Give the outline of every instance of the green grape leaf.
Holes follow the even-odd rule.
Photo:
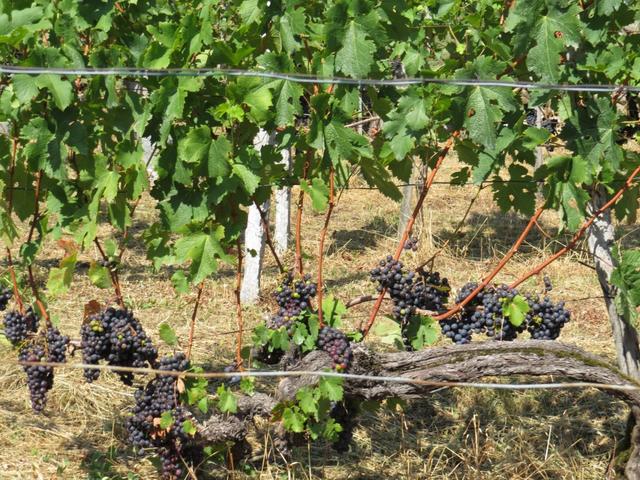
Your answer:
[[[323,318],[324,322],[331,326],[336,328],[340,327],[341,323],[341,316],[345,314],[347,311],[346,305],[340,300],[336,298],[332,295],[327,295],[329,296],[324,297],[322,302],[323,308]]]
[[[509,322],[516,327],[521,325],[524,321],[526,317],[526,315],[529,311],[530,307],[525,297],[521,295],[515,295],[512,300],[507,301],[505,306],[503,306],[504,316],[508,318]]]
[[[296,398],[298,401],[298,405],[305,414],[309,416],[313,416],[317,415],[318,411],[318,400],[315,394],[315,390],[309,387],[301,387],[296,394]]]
[[[65,110],[71,103],[73,96],[73,88],[70,81],[62,80],[59,75],[48,74],[44,75],[41,75],[36,78],[36,83],[39,88],[46,88],[51,94],[57,107],[61,110]]]
[[[188,131],[187,135],[182,138],[179,142],[178,150],[180,159],[185,162],[197,164],[201,163],[209,151],[210,146],[212,141],[210,128],[206,126],[200,126],[202,127],[193,128]]]
[[[194,437],[197,432],[197,430],[193,424],[191,420],[185,420],[182,424],[182,430],[187,434]]]
[[[368,75],[374,62],[375,45],[373,41],[367,38],[367,32],[361,25],[352,20],[346,29],[342,42],[342,48],[337,52],[335,62],[336,68],[345,74],[356,78]]]
[[[159,327],[159,337],[169,346],[176,346],[178,343],[177,335],[171,326],[167,323],[162,323]]]
[[[371,333],[380,338],[380,341],[385,344],[394,345],[401,345],[403,344],[400,325],[388,317],[384,317],[377,320],[372,328]]]
[[[183,270],[178,270],[171,276],[171,281],[174,288],[179,294],[185,294],[189,292],[189,286],[188,279]]]
[[[247,168],[244,164],[237,163],[233,165],[232,170],[235,175],[241,179],[243,187],[249,195],[253,195],[260,184],[260,177]]]
[[[328,203],[329,189],[322,178],[313,178],[310,185],[306,180],[302,179],[300,181],[300,188],[311,197],[312,206],[315,211],[320,212],[324,211],[326,208]]]
[[[67,292],[71,284],[77,260],[77,252],[75,252],[63,258],[60,262],[60,266],[57,268],[52,268],[49,273],[47,284],[48,293],[52,295],[57,295]]]
[[[159,425],[161,429],[166,430],[170,428],[174,423],[175,421],[172,415],[171,411],[166,411],[161,414]]]
[[[334,402],[342,400],[344,397],[344,393],[342,385],[342,379],[335,377],[322,377],[319,382],[318,389],[322,397]]]
[[[210,177],[223,177],[229,174],[230,167],[229,160],[232,149],[232,145],[227,138],[223,136],[219,136],[218,138],[212,141],[208,153],[208,173]]]
[[[285,429],[296,433],[300,433],[304,431],[305,421],[306,423],[306,417],[300,412],[298,408],[294,407],[286,407],[283,412],[282,417],[283,421],[283,425]]]
[[[91,262],[88,272],[88,275],[91,282],[93,284],[97,287],[103,289],[110,288],[112,285],[110,273],[108,268],[100,265],[96,262]]]
[[[234,393],[223,385],[220,385],[216,391],[218,398],[217,405],[220,411],[224,413],[237,413],[237,399]]]

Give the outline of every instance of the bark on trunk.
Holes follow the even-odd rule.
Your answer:
[[[416,352],[376,353],[361,345],[355,346],[351,373],[399,377],[431,381],[475,381],[486,376],[508,377],[513,375],[554,376],[554,380],[567,379],[603,384],[640,387],[638,383],[605,360],[573,346],[550,341],[531,340],[520,342],[487,342],[432,348]],[[238,398],[238,418],[225,420],[221,415],[215,415],[199,425],[199,433],[206,441],[219,443],[228,440],[244,442],[254,416],[270,418],[272,410],[277,402],[295,399],[295,394],[302,386],[312,385],[318,381],[318,376],[287,377],[279,383],[276,397],[261,394]],[[409,398],[426,398],[437,387],[412,384],[355,380],[344,380],[345,398],[375,399],[379,400],[391,397]],[[295,364],[292,370],[322,371],[331,367],[331,359],[324,351],[314,351]],[[634,412],[640,412],[640,390],[615,391],[603,389],[605,393],[619,397],[630,405]],[[631,455],[626,468],[626,476],[630,479],[638,478],[638,457]],[[286,451],[288,434],[280,430],[278,436],[280,443],[279,449]],[[640,431],[634,428],[632,438],[634,442],[640,437]]]
[[[611,217],[611,213],[607,211],[597,218],[587,233],[588,247],[594,261],[598,277],[604,297],[613,333],[613,338],[619,367],[624,373],[637,379],[640,379],[640,349],[638,341],[638,333],[628,320],[619,314],[614,303],[616,289],[609,283],[612,271],[617,266],[612,254],[612,248],[615,238],[615,232]],[[606,194],[600,189],[592,193],[592,199],[589,210],[594,211],[602,206],[607,200]]]

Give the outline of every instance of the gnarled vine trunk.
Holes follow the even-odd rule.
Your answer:
[[[640,384],[607,361],[573,346],[551,341],[531,340],[519,342],[485,342],[432,348],[414,352],[376,353],[361,345],[355,347],[354,356],[350,373],[395,377],[426,381],[472,382],[487,376],[496,377],[506,377],[514,375],[554,376],[554,380],[564,379],[634,388],[627,390],[602,390],[606,393],[621,398],[636,412],[640,412]],[[411,383],[387,382],[348,379],[344,381],[345,397],[381,400],[386,398],[397,397],[408,399],[425,398],[438,387]],[[280,381],[275,398],[265,396],[258,399],[239,400],[238,409],[247,429],[252,425],[251,418],[255,415],[269,417],[272,406],[278,401],[294,400],[297,391],[303,386],[316,384],[318,377],[306,376],[288,377]],[[329,369],[333,362],[324,351],[313,351],[292,366],[291,370],[320,371]],[[238,425],[221,426],[219,416],[211,420],[215,427],[205,423],[202,430],[210,435],[209,440],[224,441],[229,430],[237,442],[239,429]],[[627,466],[627,479],[638,479],[638,457],[636,449],[632,449]],[[634,429],[634,442],[640,433]]]

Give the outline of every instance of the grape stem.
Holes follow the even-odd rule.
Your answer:
[[[254,200],[254,204],[260,216],[265,236],[265,241],[271,252],[280,272],[284,274],[285,270],[281,261],[275,249],[270,233],[269,225],[268,220],[264,211],[260,207],[258,203]]]
[[[534,227],[546,207],[541,206],[530,219],[527,225],[510,249],[504,256],[498,264],[469,295],[460,302],[456,304],[449,310],[439,315],[433,317],[434,320],[440,321],[448,318],[462,310],[470,302],[487,286],[504,267],[511,258],[515,255],[533,227]]]
[[[43,171],[39,170],[36,178],[34,198],[34,212],[27,240],[27,243],[31,242],[36,223],[37,223],[40,215],[39,206],[41,187],[41,183],[43,175]],[[45,321],[47,328],[51,327],[51,322],[45,307],[40,298],[33,273],[32,263],[29,263],[27,267],[29,285],[30,285],[36,303]]]
[[[119,252],[117,258],[119,263],[121,262],[125,249],[126,249],[125,245],[129,235],[129,229],[125,226],[122,237],[119,243],[118,248]],[[142,198],[142,194],[140,194],[133,204],[131,208],[130,214],[130,218],[133,219],[134,214],[137,209]],[[157,144],[155,144],[145,164],[145,170],[149,171],[148,170],[150,164],[157,150]]]
[[[601,207],[596,211],[586,220],[585,220],[580,228],[566,245],[557,252],[533,268],[510,285],[511,288],[515,288],[529,278],[539,273],[550,264],[566,253],[574,248],[579,240],[598,217],[617,202],[627,189],[631,187],[633,179],[640,173],[640,166],[638,166],[629,176],[622,187]]]
[[[295,258],[294,262],[297,268],[299,275],[303,276],[303,268],[301,240],[301,230],[304,196],[304,192],[302,188],[300,188],[297,205],[296,222],[296,228],[295,237],[296,243]],[[306,180],[310,166],[310,162],[312,155],[312,151],[308,150],[303,170],[302,180]]]
[[[125,307],[118,275],[117,271],[111,268],[108,268],[109,274],[111,278],[112,284],[114,288],[117,303],[121,308],[125,308]],[[98,237],[94,237],[94,242],[101,256],[105,262],[109,262],[109,259],[100,242]]]
[[[10,217],[12,212],[13,202],[14,176],[15,174],[15,164],[17,152],[17,146],[18,144],[17,139],[14,135],[12,138],[12,148],[9,171],[9,183],[7,216]],[[7,253],[8,265],[14,293],[20,314],[24,315],[25,311],[23,302],[20,293],[14,267],[10,248],[7,246],[6,251]]]
[[[323,317],[323,310],[322,306],[323,298],[323,273],[324,251],[324,244],[331,216],[334,208],[334,203],[335,183],[333,166],[330,166],[329,181],[330,185],[329,192],[329,200],[327,213],[326,213],[324,225],[320,235],[318,254],[318,278],[317,282],[318,312],[318,320],[320,329],[324,326]]]
[[[454,131],[447,141],[438,158],[431,172],[425,179],[422,190],[412,213],[408,220],[393,258],[398,260],[404,248],[404,246],[412,231],[416,219],[421,209],[427,194],[434,180],[436,174],[447,155],[453,145],[454,141],[459,135],[460,131]],[[373,307],[367,323],[363,330],[361,323],[360,328],[363,338],[367,335],[374,323],[387,289],[383,288],[378,297]]]
[[[196,298],[191,318],[188,340],[188,342],[185,354],[187,359],[191,359],[191,354],[194,338],[195,327],[198,309],[200,304],[204,286],[204,281],[201,281],[198,285]]]
[[[240,296],[242,277],[242,266],[243,254],[241,241],[239,237],[236,239],[237,251],[237,262],[235,294],[236,300],[236,307],[237,327],[238,327],[236,343],[236,365],[239,371],[243,371],[242,360],[242,342],[244,325],[242,307]]]

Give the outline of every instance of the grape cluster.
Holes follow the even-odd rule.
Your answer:
[[[551,117],[547,117],[541,119],[540,127],[547,130],[550,134],[555,135],[558,131],[559,122],[557,118]],[[534,127],[537,126],[537,113],[536,109],[528,109],[526,112],[525,123],[530,126]]]
[[[66,358],[66,349],[69,342],[69,337],[62,335],[56,328],[50,327],[42,333],[21,348],[19,355],[19,360],[23,362],[65,362]],[[53,387],[54,377],[54,367],[38,365],[24,365],[23,369],[26,373],[32,408],[38,414],[45,408],[47,399],[47,392]]]
[[[404,246],[402,247],[406,250],[417,251],[418,247],[418,239],[413,237],[406,240]]]
[[[98,264],[102,267],[106,268],[112,271],[117,269],[118,263],[117,261],[113,260],[106,260],[102,259],[98,261]]]
[[[353,432],[355,425],[355,418],[357,407],[353,401],[346,399],[345,401],[333,403],[330,412],[330,416],[340,425],[342,429],[338,434],[336,440],[332,443],[332,448],[339,453],[345,453],[349,451],[350,446],[353,436]]]
[[[34,333],[38,330],[39,320],[31,307],[28,307],[24,315],[17,311],[10,311],[5,314],[4,321],[4,334],[9,341],[15,346],[16,346],[25,341],[30,333]]]
[[[109,308],[98,314],[89,316],[81,328],[81,344],[83,351],[83,362],[89,364],[98,364],[102,359],[112,365],[137,367],[154,366],[158,353],[150,338],[145,333],[140,323],[129,310]],[[99,377],[100,371],[96,369],[85,369],[84,375],[87,382],[92,382]],[[131,385],[134,377],[132,372],[117,372],[121,379],[126,385]]]
[[[449,296],[450,288],[447,278],[442,278],[438,272],[426,272],[421,270],[417,272],[412,270],[405,273],[403,263],[390,256],[388,256],[379,262],[379,266],[370,271],[371,280],[378,283],[377,291],[381,292],[384,288],[388,291],[394,305],[393,310],[394,318],[402,327],[405,343],[408,349],[410,342],[405,333],[410,321],[417,309],[422,309],[440,312],[444,310],[444,306]]]
[[[11,288],[7,287],[4,287],[0,288],[0,311],[4,311],[13,295],[13,292]]]
[[[548,296],[540,300],[539,297],[529,298],[530,311],[527,314],[526,323],[527,321],[527,328],[533,339],[548,340],[553,340],[557,339],[566,322],[570,320],[570,312],[564,308],[564,302],[553,303]]]
[[[550,292],[553,288],[553,286],[549,277],[545,275],[543,278],[544,286],[544,292],[546,293]]]
[[[339,330],[329,326],[324,326],[319,333],[317,343],[318,347],[329,354],[331,356],[335,369],[342,370],[347,370],[351,362],[352,352],[351,347],[348,339],[344,333]]]
[[[283,281],[274,294],[279,307],[278,313],[271,318],[270,323],[270,328],[290,327],[295,319],[306,309],[311,306],[310,300],[317,294],[317,284],[311,281],[309,275],[305,275],[302,280],[294,281],[292,272],[288,272],[285,276]]]
[[[442,321],[441,326],[443,334],[457,344],[470,343],[473,333],[484,333],[489,337],[497,340],[508,341],[514,340],[521,333],[528,329],[533,339],[554,339],[558,337],[563,326],[568,321],[570,316],[563,303],[554,304],[547,296],[542,301],[537,297],[528,296],[524,297],[529,306],[529,310],[522,324],[515,327],[504,314],[503,308],[518,295],[518,291],[504,285],[484,287],[463,309],[461,313]],[[459,303],[470,295],[477,287],[478,283],[468,283],[460,291],[456,298],[456,303]],[[549,281],[545,288],[551,286]]]
[[[202,456],[202,450],[191,441],[193,437],[185,431],[184,425],[187,420],[194,421],[191,413],[178,403],[177,377],[165,375],[158,375],[143,388],[138,389],[135,393],[136,402],[132,410],[132,416],[126,420],[125,425],[131,443],[139,449],[139,453],[144,454],[145,449],[155,449],[161,460],[164,479],[184,476],[184,472],[181,458],[196,464]],[[172,357],[164,357],[160,361],[157,369],[169,371],[186,371],[191,366],[183,353],[179,353]],[[170,412],[173,421],[167,428],[162,429],[158,421],[164,412]]]

